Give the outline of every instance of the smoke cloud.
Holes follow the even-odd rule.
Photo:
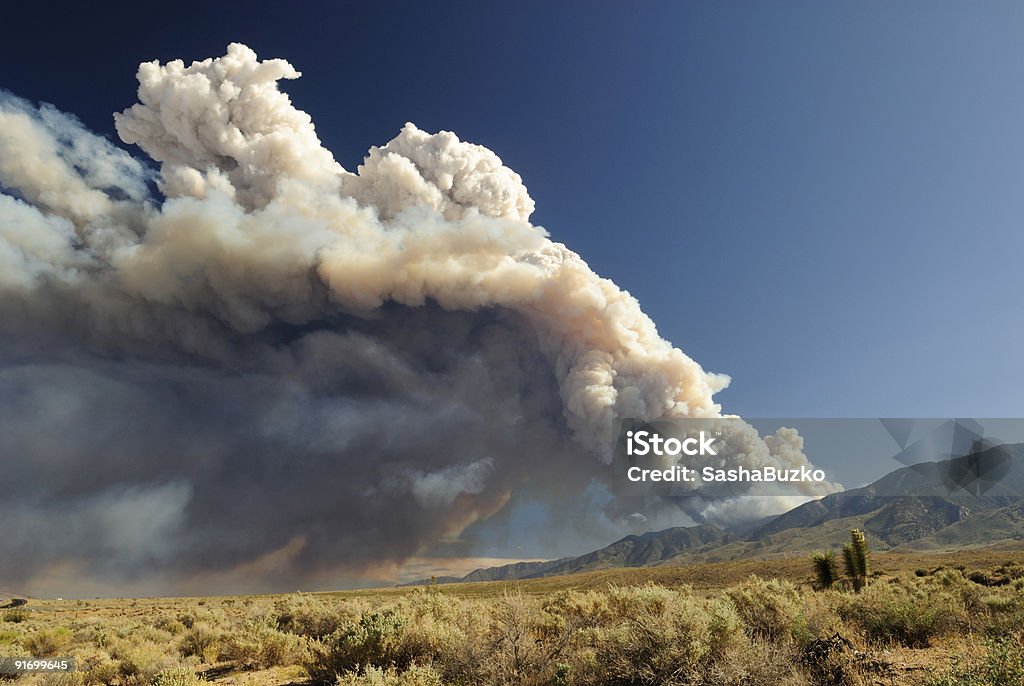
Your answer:
[[[48,105],[37,106],[0,93],[0,443],[6,489],[0,504],[8,554],[0,559],[0,584],[42,588],[45,578],[78,578],[128,584],[155,578],[160,590],[193,589],[195,580],[236,573],[254,588],[293,588],[298,580],[332,587],[352,578],[376,578],[507,510],[516,497],[544,503],[552,511],[595,510],[563,518],[582,540],[626,531],[637,522],[723,521],[763,514],[743,501],[683,505],[652,499],[642,505],[584,499],[607,475],[614,418],[717,417],[722,413],[713,396],[728,384],[662,338],[635,299],[529,221],[534,205],[520,177],[490,151],[447,132],[429,134],[408,123],[387,145],[372,148],[355,173],[343,169],[320,143],[310,116],[294,107],[277,82],[300,75],[286,60],[260,60],[247,46],[232,44],[223,58],[141,64],[137,104],[114,116],[118,136],[153,160],[142,162]],[[755,436],[759,461],[806,465],[799,441],[788,435],[762,441]],[[833,484],[808,484],[807,498],[836,490]]]

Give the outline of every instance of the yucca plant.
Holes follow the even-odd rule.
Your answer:
[[[821,590],[828,589],[832,587],[839,577],[834,550],[829,550],[824,552],[813,554],[812,559],[816,580],[816,587]]]
[[[854,591],[859,593],[865,585],[869,569],[869,552],[864,532],[854,528],[851,532],[851,541],[843,546],[843,556],[846,575],[850,578]]]

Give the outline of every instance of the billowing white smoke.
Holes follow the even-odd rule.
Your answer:
[[[563,423],[597,474],[608,459],[614,417],[719,417],[713,394],[727,386],[728,377],[710,373],[664,339],[633,297],[594,273],[581,258],[528,221],[535,206],[520,178],[493,153],[446,132],[430,135],[409,124],[387,146],[373,148],[355,174],[344,170],[321,145],[309,116],[293,106],[276,82],[300,76],[285,60],[260,61],[250,48],[232,43],[226,56],[193,63],[143,63],[139,69],[139,103],[114,118],[122,141],[137,145],[160,164],[158,174],[49,106],[35,109],[10,95],[0,98],[0,191],[0,325],[12,359],[83,364],[82,359],[191,366],[308,380],[298,372],[315,349],[319,373],[349,379],[365,357],[396,375],[395,387],[430,394],[415,379],[430,365],[383,362],[386,337],[400,338],[411,358],[410,327],[373,323],[415,310],[435,312],[418,325],[440,338],[437,322],[496,318],[508,333],[475,340],[494,367],[519,354],[510,376],[544,393],[535,362],[522,348],[536,349],[556,383]],[[498,455],[483,454],[428,468],[401,463],[407,491],[426,509],[460,511],[421,537],[448,536],[501,507],[519,482],[511,478],[489,489],[508,468]],[[759,459],[794,464],[807,461],[790,440],[758,442]],[[418,540],[381,559],[414,553],[430,540]],[[808,485],[808,497],[833,491],[833,484]],[[271,341],[273,332],[293,331],[287,345]],[[525,399],[524,417],[544,413]],[[558,455],[547,455],[541,465],[558,462]],[[162,198],[146,188],[155,181]],[[360,465],[375,458],[362,452]]]
[[[356,175],[345,172],[319,143],[309,116],[295,109],[275,84],[279,78],[295,78],[300,74],[282,60],[259,62],[251,50],[235,43],[224,58],[196,63],[143,64],[139,71],[139,103],[115,118],[119,134],[161,163],[162,190],[169,197],[206,199],[183,208],[166,229],[112,257],[134,288],[148,298],[180,300],[180,281],[158,277],[198,268],[206,274],[221,274],[214,297],[220,302],[247,301],[245,309],[231,315],[243,331],[267,325],[269,307],[300,307],[309,296],[293,284],[311,266],[329,287],[332,301],[344,309],[370,310],[390,301],[418,307],[431,298],[449,310],[501,305],[526,314],[556,365],[569,426],[598,453],[608,449],[612,417],[714,416],[719,410],[711,395],[726,386],[727,378],[710,374],[663,339],[633,297],[593,273],[581,258],[527,222],[534,206],[520,178],[487,149],[460,141],[453,133],[425,134],[410,123],[384,148],[373,148]],[[203,221],[211,203],[233,218]],[[294,245],[299,254],[280,255],[285,243]],[[264,306],[252,313],[254,298]]]

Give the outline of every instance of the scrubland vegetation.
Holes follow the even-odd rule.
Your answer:
[[[20,686],[196,686],[205,681],[255,686],[313,682],[356,686],[601,685],[921,684],[925,686],[1024,685],[1024,567],[1010,562],[984,569],[922,569],[890,575],[875,573],[857,593],[847,583],[816,591],[810,583],[752,577],[715,590],[649,585],[530,592],[530,586],[467,598],[443,586],[376,595],[295,594],[290,596],[186,600],[44,602],[0,612],[0,655],[73,656],[78,666],[76,673],[9,677]]]

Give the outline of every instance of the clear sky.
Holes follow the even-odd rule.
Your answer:
[[[5,8],[5,36],[0,45],[0,86],[78,114],[90,128],[114,138],[111,114],[134,102],[134,67],[140,60],[214,57],[231,41],[243,41],[264,57],[285,57],[305,75],[282,86],[312,115],[324,143],[352,170],[370,145],[389,141],[407,119],[428,130],[447,129],[492,149],[522,175],[538,205],[534,220],[582,255],[596,270],[635,294],[666,337],[711,370],[732,374],[733,386],[719,396],[726,410],[750,416],[1011,416],[1024,414],[1020,261],[1024,240],[1024,85],[1024,6],[1015,3],[879,2],[817,3],[586,2],[444,3],[139,3],[114,11],[79,3],[58,11],[41,2]]]

